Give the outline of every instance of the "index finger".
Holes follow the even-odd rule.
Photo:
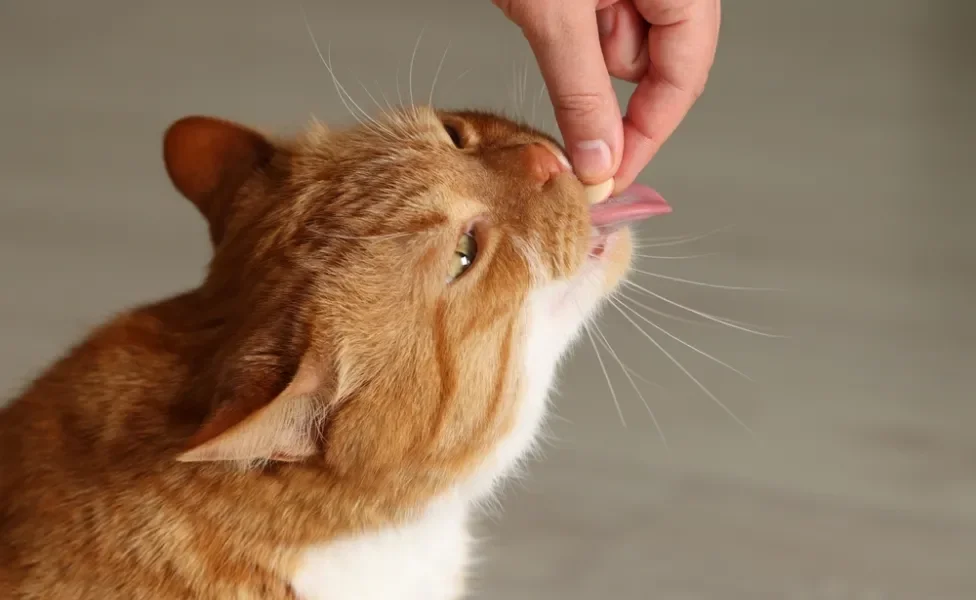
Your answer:
[[[650,67],[629,101],[624,122],[624,147],[622,160],[615,176],[618,191],[630,185],[675,130],[702,92],[714,59],[719,27],[719,0],[704,0],[692,3],[684,14],[675,15],[672,22],[654,23],[654,16],[662,0],[638,0],[637,7],[652,23],[648,36]]]
[[[573,4],[575,10],[566,9],[558,2],[551,3],[537,2],[528,9],[520,24],[536,57],[553,105],[556,119],[577,175],[586,183],[598,183],[613,177],[623,146],[620,109],[602,53],[595,12],[592,7],[582,3]]]

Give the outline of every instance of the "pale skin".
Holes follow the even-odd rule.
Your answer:
[[[703,91],[714,59],[720,26],[720,0],[492,0],[523,31],[537,59],[555,109],[556,118],[577,177],[590,186],[611,182],[617,192],[629,187],[679,125]],[[611,82],[612,77],[638,83],[622,115]]]

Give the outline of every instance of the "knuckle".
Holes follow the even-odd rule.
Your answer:
[[[697,0],[675,0],[663,6],[655,6],[653,13],[653,22],[662,25],[668,25],[682,22],[688,18],[693,13],[695,8],[701,3]]]
[[[636,60],[625,60],[617,52],[605,52],[605,58],[608,71],[613,77],[634,83],[638,82],[647,70],[647,61],[639,58]]]
[[[609,107],[609,100],[603,95],[596,93],[572,93],[557,95],[553,102],[555,110],[573,118],[586,119],[598,116]]]

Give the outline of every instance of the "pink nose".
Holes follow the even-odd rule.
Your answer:
[[[522,152],[522,157],[529,176],[540,183],[545,184],[554,177],[570,170],[570,166],[565,157],[541,143],[532,143],[525,146]]]

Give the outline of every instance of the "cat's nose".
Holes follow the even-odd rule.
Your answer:
[[[559,174],[572,170],[570,164],[566,158],[561,152],[542,143],[537,142],[526,145],[521,153],[528,175],[543,185]]]

